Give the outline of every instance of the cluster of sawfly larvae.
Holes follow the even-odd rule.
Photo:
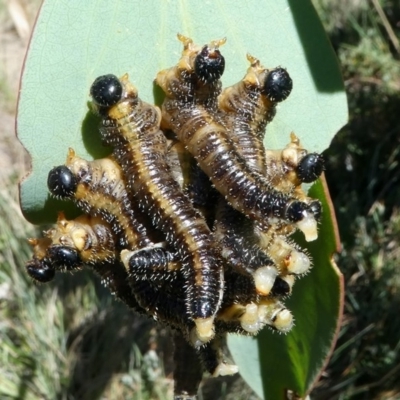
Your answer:
[[[150,316],[180,332],[195,349],[205,369],[215,376],[236,373],[237,367],[228,363],[222,353],[221,341],[227,333],[255,335],[265,326],[286,333],[293,327],[293,316],[283,303],[291,293],[296,278],[306,273],[311,267],[310,257],[289,238],[297,230],[302,231],[307,241],[316,240],[321,208],[320,201],[307,197],[301,184],[315,181],[323,171],[323,159],[319,154],[306,152],[293,132],[287,146],[280,150],[265,150],[263,139],[267,125],[274,117],[277,104],[289,97],[293,82],[285,68],[266,69],[255,57],[247,56],[250,65],[243,79],[236,84],[223,90],[220,79],[226,63],[219,49],[225,39],[200,47],[187,37],[177,35],[183,46],[183,53],[176,66],[159,72],[154,80],[166,94],[161,109],[140,99],[127,74],[119,78],[112,74],[98,77],[91,86],[92,108],[101,118],[100,134],[104,144],[113,148],[111,156],[91,161],[83,160],[70,148],[65,164],[51,169],[48,178],[48,188],[53,196],[74,201],[84,214],[71,221],[60,212],[56,226],[45,233],[43,238],[30,239],[34,254],[26,266],[28,274],[38,282],[47,282],[53,279],[56,271],[73,271],[85,265],[94,270],[117,298],[139,313]]]

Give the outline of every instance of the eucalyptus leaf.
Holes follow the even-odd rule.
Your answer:
[[[40,11],[28,51],[22,78],[17,120],[17,135],[32,157],[32,172],[21,184],[21,207],[26,218],[33,223],[55,222],[57,211],[67,209],[67,204],[50,198],[46,186],[48,172],[52,167],[65,163],[68,147],[73,147],[80,156],[88,159],[97,158],[106,154],[107,150],[101,147],[96,120],[88,108],[90,85],[97,76],[107,73],[121,75],[128,72],[144,101],[154,102],[154,81],[157,71],[175,65],[183,48],[176,38],[178,32],[193,38],[196,43],[205,44],[214,39],[228,37],[222,51],[226,59],[226,70],[222,80],[225,86],[233,84],[243,77],[248,66],[246,53],[252,54],[268,67],[285,66],[294,80],[294,89],[288,99],[280,105],[276,117],[268,128],[267,145],[272,148],[282,148],[289,140],[289,133],[294,130],[309,151],[322,151],[327,147],[336,131],[347,121],[347,108],[343,86],[335,57],[316,14],[309,0],[252,0],[233,2],[228,0],[198,1],[123,0],[109,1],[87,0],[83,1],[45,0]]]
[[[309,392],[325,366],[334,345],[342,317],[343,299],[343,277],[333,261],[332,256],[339,248],[339,241],[335,217],[327,189],[320,180],[310,189],[310,196],[321,200],[323,208],[318,240],[306,244],[299,237],[296,241],[300,243],[303,248],[307,248],[313,260],[314,267],[308,275],[297,280],[293,288],[293,295],[284,303],[294,316],[296,326],[286,335],[280,335],[265,329],[254,338],[248,337],[231,335],[228,339],[228,344],[233,357],[240,369],[240,373],[256,393],[262,398],[268,400],[286,400],[286,390],[290,390],[302,396]]]

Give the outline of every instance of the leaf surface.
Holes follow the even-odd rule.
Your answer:
[[[32,157],[32,172],[21,184],[21,207],[26,218],[33,223],[55,222],[57,210],[66,209],[66,203],[50,199],[46,184],[48,171],[53,167],[65,163],[68,147],[73,147],[80,156],[89,159],[104,156],[108,151],[101,146],[97,127],[99,122],[89,111],[88,106],[90,85],[98,75],[113,73],[119,76],[128,71],[143,100],[154,102],[153,80],[158,71],[176,64],[181,52],[181,45],[175,37],[178,32],[193,38],[196,43],[205,44],[214,39],[227,37],[227,42],[222,51],[226,59],[226,70],[222,80],[225,86],[233,84],[243,77],[248,66],[246,52],[258,57],[264,65],[272,68],[279,65],[287,68],[294,82],[293,93],[278,108],[277,116],[268,128],[267,145],[273,148],[281,148],[288,143],[290,131],[295,131],[308,151],[322,151],[328,146],[334,134],[347,121],[347,107],[341,78],[335,57],[316,14],[309,0],[249,0],[237,2],[222,0],[198,2],[194,1],[124,0],[109,1],[87,0],[81,3],[63,0],[45,0],[37,20],[27,55],[22,78],[17,120],[17,135]]]

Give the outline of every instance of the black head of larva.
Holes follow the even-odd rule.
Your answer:
[[[210,49],[209,46],[204,46],[200,53],[195,57],[194,65],[195,73],[200,80],[204,82],[209,84],[214,82],[218,80],[222,75],[224,71],[225,67],[225,60],[224,58],[218,49]]]
[[[41,260],[37,259],[33,259],[26,264],[26,268],[27,272],[31,278],[38,282],[46,283],[54,279],[55,273],[54,268],[49,261],[45,259]]]
[[[54,168],[49,172],[48,177],[47,184],[49,190],[54,196],[64,198],[68,198],[74,195],[77,187],[77,182],[76,178],[70,170],[65,166],[59,166]]]
[[[54,264],[56,266],[60,268],[64,268],[68,270],[71,270],[79,266],[81,263],[76,249],[67,246],[59,245],[54,245],[49,247],[48,251],[48,255],[51,260]]]
[[[285,68],[278,67],[278,68],[271,70],[268,74],[264,83],[263,92],[267,97],[271,101],[276,102],[280,102],[286,99],[290,95],[293,85],[292,79],[288,73]]]
[[[90,89],[90,93],[93,99],[93,101],[97,106],[104,107],[110,107],[116,104],[120,101],[122,97],[123,89],[122,85],[118,77],[112,74],[108,74],[99,77],[94,81]]]
[[[288,207],[286,212],[286,216],[288,220],[295,223],[300,221],[306,216],[306,212],[310,210],[307,204],[300,201],[293,201]]]
[[[301,160],[297,167],[297,175],[301,182],[310,183],[315,181],[322,173],[324,169],[324,160],[321,154],[315,153],[309,153]]]

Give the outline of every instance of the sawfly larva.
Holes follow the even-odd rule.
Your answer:
[[[202,93],[207,92],[206,87],[210,85],[213,96],[220,74],[213,75],[214,81],[206,81],[196,76],[195,67],[200,52],[198,47],[193,45],[190,39],[180,37],[184,44],[184,48],[181,59],[176,66],[164,71],[159,72],[156,78],[156,82],[164,91],[166,95],[162,108],[163,125],[173,131],[194,157],[203,171],[208,175],[218,191],[223,194],[233,207],[253,219],[264,222],[270,219],[280,219],[296,224],[300,230],[306,231],[306,237],[310,239],[316,239],[307,235],[310,224],[315,224],[313,210],[305,203],[285,194],[275,191],[263,175],[252,170],[248,166],[243,158],[237,151],[234,143],[225,127],[217,121],[204,105],[198,103],[196,96],[204,97]],[[210,43],[209,54],[215,57],[219,57],[219,41]],[[197,89],[199,84],[203,85],[202,92]]]
[[[149,218],[143,213],[130,201],[121,168],[111,157],[89,161],[85,160],[77,156],[73,150],[69,149],[66,164],[52,169],[48,176],[48,187],[53,196],[71,199],[76,202],[79,208],[86,213],[100,216],[106,221],[112,224],[114,230],[121,238],[121,245],[133,249],[151,246],[153,242],[148,230]]]
[[[33,246],[34,254],[32,260],[28,261],[26,268],[31,277],[40,282],[46,282],[54,278],[55,271],[70,271],[82,268],[83,265],[87,265],[99,275],[104,285],[108,287],[113,294],[132,309],[142,314],[144,310],[140,307],[133,294],[127,280],[128,275],[123,266],[117,259],[116,246],[116,237],[110,226],[98,217],[83,215],[73,220],[66,220],[64,215],[60,213],[55,227],[45,232],[45,237],[38,239],[29,239],[29,243]]]
[[[104,143],[113,146],[113,155],[123,169],[129,191],[134,194],[133,199],[145,213],[151,216],[154,227],[163,232],[170,246],[177,249],[181,262],[186,284],[186,304],[188,313],[195,322],[200,340],[206,342],[214,336],[213,321],[222,299],[223,280],[222,275],[222,267],[218,252],[212,239],[212,235],[206,223],[187,198],[174,178],[167,161],[167,140],[160,128],[161,114],[158,108],[140,100],[136,88],[129,82],[127,74],[120,79],[113,75],[105,75],[96,79],[91,88],[94,107],[102,117],[101,135]]]

